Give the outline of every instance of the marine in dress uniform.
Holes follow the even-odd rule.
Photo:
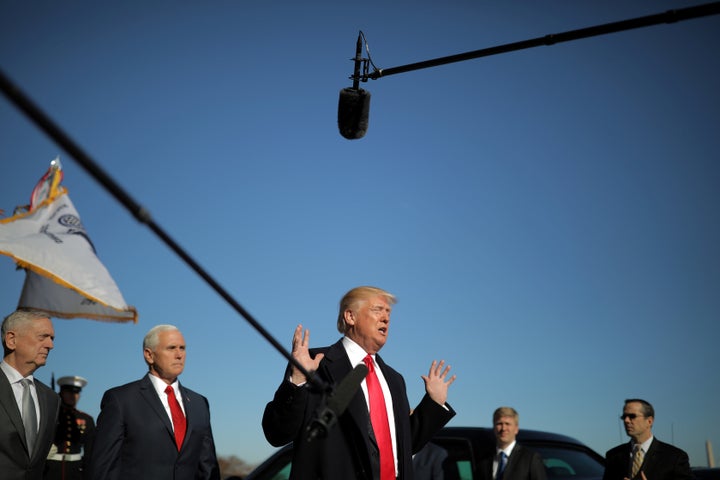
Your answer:
[[[95,424],[92,417],[76,408],[82,388],[87,384],[87,380],[78,376],[67,376],[60,378],[57,382],[60,387],[61,403],[55,437],[46,464],[45,480],[84,480],[85,462],[89,457],[89,453],[95,433]]]

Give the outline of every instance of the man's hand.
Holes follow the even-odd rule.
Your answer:
[[[298,325],[295,330],[292,341],[292,356],[299,364],[309,372],[317,370],[320,362],[325,354],[317,354],[313,360],[309,353],[309,343],[310,333],[308,329],[303,332],[302,325]],[[291,382],[296,385],[299,385],[307,382],[306,376],[293,365],[291,376]]]
[[[647,478],[643,470],[640,471],[641,479],[642,480],[647,480]],[[625,476],[623,480],[631,480],[630,478],[626,477]]]
[[[445,366],[444,371],[443,368],[445,364],[444,359],[439,362],[434,360],[431,365],[427,376],[421,376],[425,384],[426,393],[437,403],[444,406],[447,400],[448,388],[455,380],[457,376],[453,375],[446,381],[448,375],[450,370],[450,366]]]

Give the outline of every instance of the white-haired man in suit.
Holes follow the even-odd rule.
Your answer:
[[[3,480],[42,480],[45,466],[45,461],[50,449],[55,430],[60,400],[54,391],[33,377],[33,373],[39,368],[45,365],[50,351],[54,346],[54,329],[50,318],[44,313],[31,310],[18,310],[4,318],[1,329],[4,357],[0,365],[0,437],[0,471]]]
[[[143,340],[143,355],[150,372],[140,380],[108,390],[103,397],[91,454],[89,478],[93,480],[156,480],[163,479],[186,480],[219,480],[220,476],[210,420],[209,403],[205,397],[179,384],[178,377],[184,371],[186,346],[182,333],[173,325],[158,325],[150,330]]]

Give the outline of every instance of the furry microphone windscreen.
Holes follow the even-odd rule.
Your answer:
[[[363,138],[368,129],[369,117],[370,99],[371,95],[368,91],[361,89],[345,88],[340,91],[338,107],[338,125],[340,133],[344,138],[352,140]]]

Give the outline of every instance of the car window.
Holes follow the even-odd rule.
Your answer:
[[[250,473],[247,478],[255,480],[289,480],[292,463],[292,446],[290,445],[278,451],[262,464]]]
[[[439,445],[448,452],[448,457],[443,464],[444,480],[473,480],[473,463],[473,448],[471,442],[466,439],[456,438],[436,438],[432,441]]]
[[[598,478],[602,478],[604,471],[603,465],[584,451],[565,448],[543,446],[539,447],[533,446],[532,448],[542,456],[548,475],[548,480],[573,480]]]
[[[291,463],[288,463],[287,465],[278,472],[272,477],[271,476],[271,480],[288,480],[290,476],[291,467]]]
[[[536,451],[542,456],[549,480],[598,480],[602,478],[604,469],[603,465],[596,459],[586,452],[582,450],[565,447],[545,446],[533,446],[529,447]],[[492,450],[477,452],[473,452],[473,445],[468,439],[445,437],[432,440],[449,452],[448,457],[443,467],[445,479],[454,480],[471,480],[479,478],[480,473],[473,470],[473,458],[479,458],[492,454]]]

